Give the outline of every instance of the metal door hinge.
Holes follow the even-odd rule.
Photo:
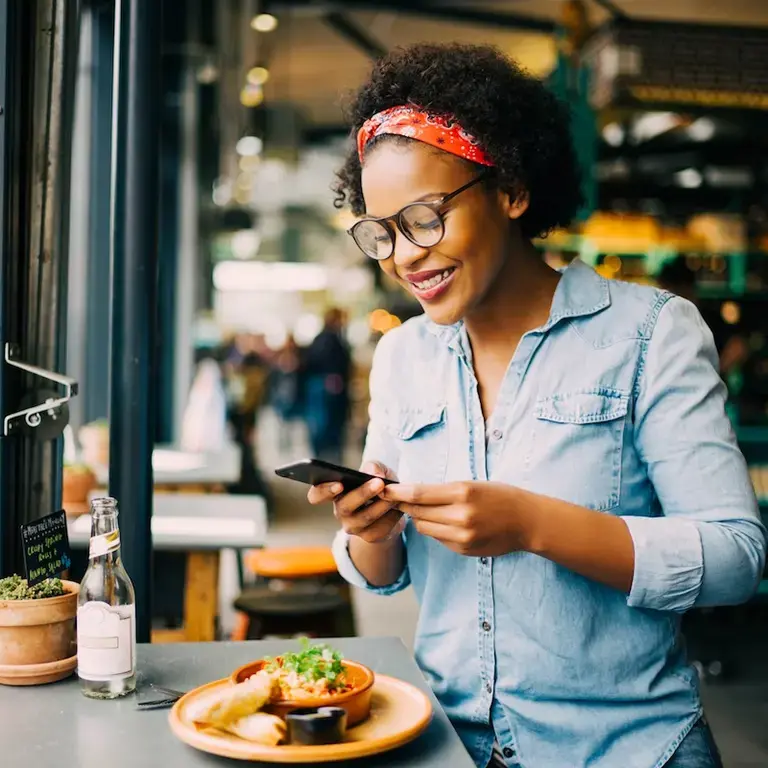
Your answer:
[[[53,382],[64,387],[64,393],[57,397],[47,397],[44,402],[28,407],[4,417],[4,436],[8,436],[23,427],[33,430],[41,425],[46,417],[56,419],[63,406],[78,394],[78,385],[76,380],[63,374],[59,374],[19,360],[20,350],[16,344],[5,343],[5,363],[49,382]]]

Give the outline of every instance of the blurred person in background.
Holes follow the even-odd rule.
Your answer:
[[[198,364],[184,413],[181,430],[180,445],[183,450],[193,452],[205,452],[214,453],[223,451],[228,440],[227,429],[227,404],[220,365],[213,357],[206,356]]]
[[[305,415],[311,448],[315,457],[335,463],[341,463],[349,413],[350,397],[349,389],[352,357],[349,345],[344,336],[345,315],[339,308],[330,308],[325,315],[323,328],[307,348],[304,360],[305,384]]]
[[[387,596],[412,585],[421,605],[414,651],[419,665],[478,767],[490,766],[723,768],[679,632],[681,615],[693,607],[743,603],[755,594],[765,561],[766,540],[749,475],[724,409],[726,397],[710,332],[693,304],[656,288],[604,279],[580,259],[558,271],[545,264],[532,239],[569,225],[582,205],[580,170],[571,139],[568,111],[549,90],[493,47],[425,44],[396,50],[379,60],[349,109],[355,145],[339,173],[337,204],[349,203],[357,220],[349,232],[362,251],[421,304],[424,314],[385,334],[376,349],[370,380],[370,421],[362,469],[380,477],[347,494],[333,483],[309,489],[312,504],[332,503],[341,527],[333,546],[339,572],[352,584]]]
[[[284,457],[289,455],[294,445],[294,424],[303,417],[303,398],[304,370],[303,351],[299,347],[293,335],[289,334],[284,345],[273,356],[272,380],[270,385],[272,405],[281,423],[279,431],[279,448]]]
[[[272,498],[271,493],[259,470],[257,455],[257,432],[259,412],[265,402],[269,372],[269,364],[264,352],[266,346],[263,336],[249,333],[242,333],[237,335],[229,348],[225,353],[223,366],[228,398],[227,418],[232,428],[234,442],[241,448],[241,473],[239,482],[230,488],[230,492],[261,495],[267,502],[268,512],[272,510]]]

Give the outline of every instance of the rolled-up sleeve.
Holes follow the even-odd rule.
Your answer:
[[[386,410],[384,404],[388,386],[387,380],[392,370],[392,357],[395,351],[396,331],[390,331],[379,343],[375,352],[369,382],[370,395],[369,422],[362,462],[372,461],[384,465],[397,473],[398,459],[398,451],[394,440],[385,428]],[[349,535],[342,530],[335,535],[332,550],[339,573],[351,585],[382,595],[394,594],[406,588],[410,583],[405,546],[405,536],[401,533],[404,547],[403,568],[397,579],[391,584],[384,586],[375,586],[369,583],[354,565],[349,553]]]
[[[693,303],[671,296],[661,308],[638,373],[635,412],[635,443],[659,502],[661,515],[652,517],[624,516],[633,540],[635,555],[634,577],[627,604],[634,607],[682,612],[693,607],[739,604],[754,595],[763,571],[766,553],[766,535],[745,460],[739,448],[725,407],[727,392],[718,372],[718,359],[712,335]]]
[[[332,548],[339,574],[351,585],[380,595],[392,595],[410,586],[410,577],[405,556],[404,558],[404,566],[398,578],[391,584],[383,586],[375,586],[369,583],[354,565],[348,550],[349,535],[340,530],[335,536]]]

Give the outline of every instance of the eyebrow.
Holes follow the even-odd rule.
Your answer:
[[[374,216],[368,212],[366,212],[366,216],[373,218],[390,218],[398,213],[403,208],[415,203],[426,202],[433,202],[445,196],[450,193],[444,192],[430,192],[412,200],[399,208],[388,216]]]
[[[449,193],[445,192],[441,192],[437,193],[429,193],[421,196],[411,202],[425,202],[430,201],[431,198],[439,198],[444,197]]]

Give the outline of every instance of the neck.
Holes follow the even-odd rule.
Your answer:
[[[512,355],[521,336],[545,323],[549,316],[554,293],[561,276],[546,264],[532,245],[528,242],[517,244],[514,251],[505,262],[482,301],[464,320],[473,348],[480,346],[487,352]]]

